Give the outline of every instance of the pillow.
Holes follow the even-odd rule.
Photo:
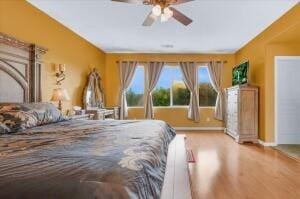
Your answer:
[[[49,103],[0,103],[0,133],[7,133],[20,131],[37,126],[67,120],[62,114],[53,104]]]
[[[0,120],[0,135],[3,134],[5,134],[9,132],[10,130],[3,122],[2,124]]]

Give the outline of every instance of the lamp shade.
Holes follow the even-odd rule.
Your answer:
[[[66,101],[70,100],[70,98],[66,90],[67,89],[58,88],[56,89],[54,89],[52,95],[51,101]]]

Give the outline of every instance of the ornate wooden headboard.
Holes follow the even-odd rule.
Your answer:
[[[46,49],[35,45],[30,43],[24,42],[7,35],[0,32],[0,102],[36,102],[41,101],[41,76],[42,56],[46,51]]]

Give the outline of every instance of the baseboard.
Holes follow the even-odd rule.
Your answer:
[[[202,131],[200,130],[204,131],[202,130],[209,131],[220,131],[218,130],[223,131],[224,129],[224,127],[174,127],[175,130],[186,131]]]
[[[260,144],[267,147],[272,146],[276,146],[276,143],[272,142],[265,142],[259,139],[258,142]]]

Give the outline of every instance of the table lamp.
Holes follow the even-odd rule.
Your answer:
[[[61,112],[62,110],[62,101],[66,101],[70,100],[70,98],[66,90],[67,89],[60,88],[56,88],[58,89],[54,89],[52,95],[51,101],[58,101],[58,108]]]

